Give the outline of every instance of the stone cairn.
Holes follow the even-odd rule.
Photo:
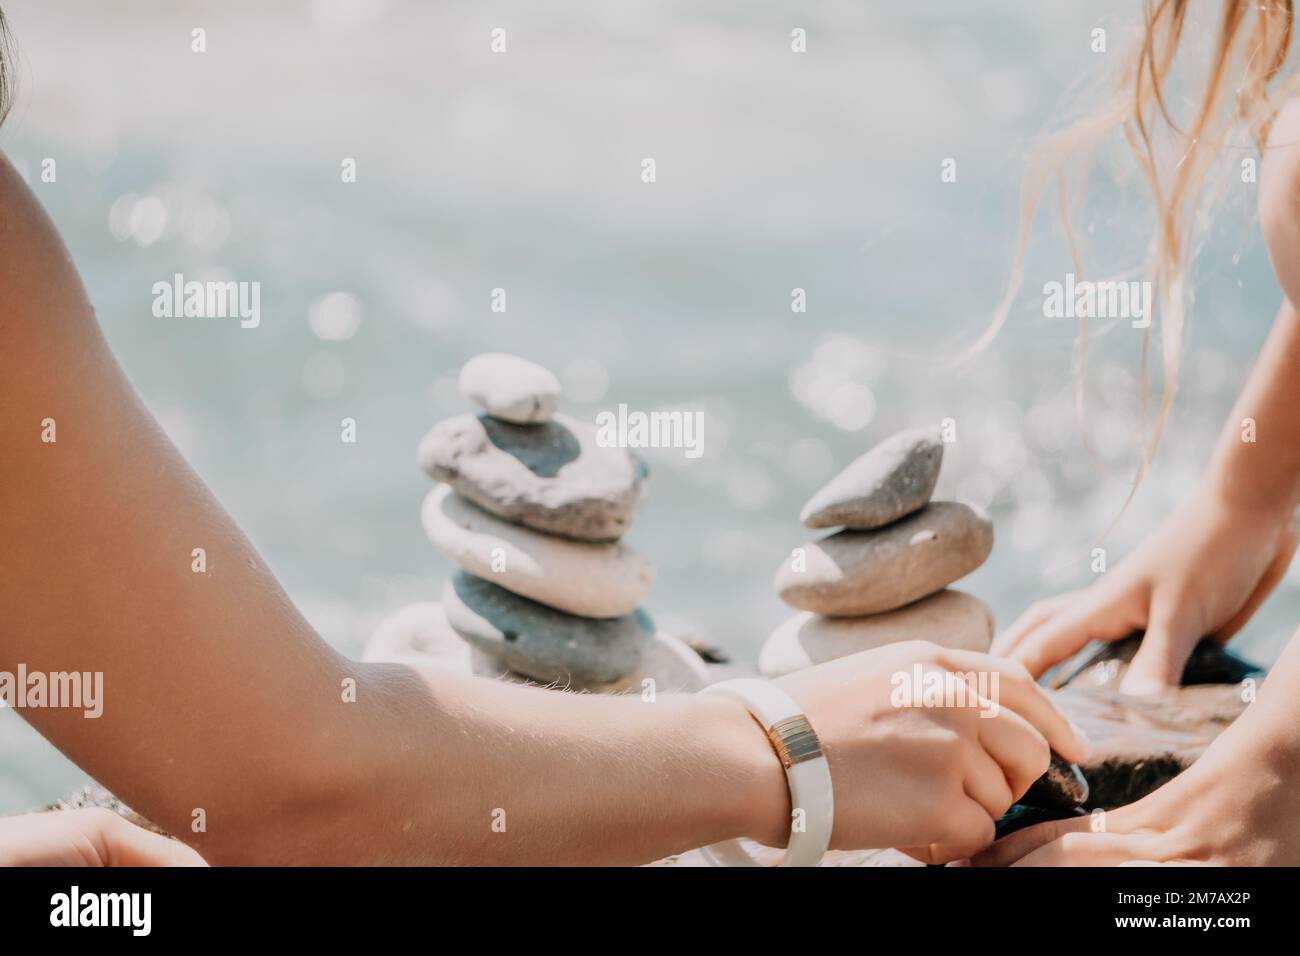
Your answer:
[[[413,604],[384,621],[371,639],[364,656],[370,660],[437,660],[484,676],[534,682],[562,689],[594,691],[695,691],[709,682],[709,669],[700,655],[683,641],[657,629],[641,606],[655,578],[651,561],[621,541],[643,497],[648,474],[645,464],[628,449],[598,445],[595,426],[558,413],[561,385],[551,371],[517,356],[488,352],[467,361],[459,376],[460,392],[483,410],[438,422],[419,443],[417,462],[436,483],[423,501],[421,522],[432,543],[459,568],[443,589],[440,603]]]
[[[760,652],[759,669],[766,677],[775,677],[854,653],[902,640],[925,639],[951,648],[987,651],[995,629],[992,611],[982,600],[947,586],[978,568],[992,551],[993,533],[990,519],[963,503],[931,500],[944,453],[937,429],[911,429],[893,435],[850,464],[810,499],[801,512],[802,523],[810,529],[843,529],[795,549],[776,576],[775,586],[782,601],[802,612],[773,631]]]

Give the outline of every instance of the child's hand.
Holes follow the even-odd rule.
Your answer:
[[[1271,501],[1252,506],[1230,505],[1207,484],[1174,511],[1139,550],[1089,587],[1033,604],[993,645],[992,651],[1020,661],[1036,676],[1080,650],[1089,640],[1114,641],[1140,630],[1147,632],[1120,688],[1127,693],[1148,693],[1177,684],[1191,650],[1204,635],[1226,641],[1240,630],[1285,573],[1299,541],[1292,515]]]
[[[0,866],[205,866],[204,861],[194,850],[181,843],[136,826],[110,810],[98,807],[65,811],[53,811],[0,818]]]
[[[1190,768],[1132,805],[1029,827],[1009,835],[972,859],[972,865],[1029,865],[1108,866],[1127,864],[1179,864],[1236,866],[1300,866],[1300,823],[1295,812],[1295,794],[1300,782],[1300,761],[1296,760],[1294,732],[1297,710],[1293,690],[1300,657],[1300,638],[1294,635],[1254,703],[1204,751]]]

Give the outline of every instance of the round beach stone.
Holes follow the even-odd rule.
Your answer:
[[[691,648],[707,664],[729,664],[733,661],[726,649],[716,644],[703,627],[695,621],[683,616],[671,615],[656,615],[655,619],[660,633],[670,634]]]
[[[469,651],[472,672],[475,676],[503,681],[511,683],[536,683],[533,679],[511,671],[499,658],[484,652],[473,646],[465,644]]]
[[[643,610],[617,618],[595,619],[576,617],[524,598],[496,585],[460,571],[444,587],[442,599],[451,627],[476,649],[501,662],[504,668],[543,683],[587,685],[612,683],[632,673],[638,666],[655,627]]]
[[[442,605],[436,602],[421,602],[405,606],[382,620],[365,644],[361,659],[365,662],[384,662],[434,664],[465,673],[471,672],[470,647],[454,630],[448,621]]]
[[[832,616],[860,616],[893,610],[939,590],[978,568],[992,551],[993,533],[991,521],[965,504],[953,502],[932,502],[921,510],[884,527],[870,531],[844,530],[796,549],[777,572],[775,584],[781,599],[794,608]]]
[[[551,534],[582,540],[608,541],[621,537],[632,523],[647,473],[644,463],[626,449],[598,445],[595,426],[561,415],[537,425],[518,425],[468,413],[438,423],[423,437],[416,456],[421,466],[433,479],[450,484],[459,494],[499,517]]]
[[[775,630],[761,648],[758,668],[765,677],[774,678],[855,653],[902,641],[925,640],[952,649],[987,652],[994,634],[994,614],[985,602],[964,592],[948,589],[895,610],[860,618],[825,617],[807,612],[796,615]]]
[[[427,494],[422,509],[422,523],[432,543],[466,572],[488,580],[515,593],[569,613],[592,618],[615,618],[635,611],[649,591],[654,579],[654,566],[642,555],[620,542],[597,543],[556,538],[522,526],[511,524],[473,505],[446,485],[438,485]]]
[[[647,690],[646,681],[652,680],[654,693],[693,693],[713,682],[708,666],[696,651],[683,641],[671,634],[660,631],[647,646],[639,666],[623,679],[599,689],[611,693],[641,694]]]
[[[814,529],[836,527],[871,529],[885,525],[919,509],[929,502],[938,478],[943,455],[943,444],[936,429],[918,428],[900,432],[881,442],[850,464],[812,497],[804,507],[800,516],[805,526]]]
[[[517,424],[541,423],[549,420],[558,408],[561,391],[559,380],[549,370],[531,361],[508,353],[492,352],[474,356],[462,367],[458,382],[459,388],[464,396],[477,404],[493,417]]]

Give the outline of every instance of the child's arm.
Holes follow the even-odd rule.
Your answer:
[[[1279,282],[1286,296],[1248,381],[1220,435],[1209,469],[1197,491],[1174,511],[1139,550],[1089,588],[1043,601],[1030,608],[994,645],[995,652],[1009,654],[1038,675],[1093,640],[1112,641],[1144,628],[1147,633],[1126,677],[1124,690],[1140,692],[1177,683],[1192,647],[1207,633],[1226,640],[1239,631],[1283,576],[1298,545],[1293,516],[1300,497],[1300,312],[1295,303],[1300,302],[1300,102],[1283,109],[1274,125],[1260,183],[1259,218]]]
[[[344,659],[312,632],[244,536],[161,433],[111,357],[65,247],[12,166],[0,163],[0,670],[103,671],[103,715],[92,720],[75,710],[25,708],[22,716],[89,773],[141,813],[198,849],[209,862],[346,862],[601,863],[638,862],[744,834],[781,844],[791,822],[785,776],[765,736],[741,706],[721,697],[622,698],[573,695]],[[890,674],[919,664],[965,670],[1000,666],[982,655],[953,662],[929,645],[910,644],[834,662],[783,680],[822,737],[836,787],[836,846],[940,845],[931,856],[965,855],[992,838],[994,818],[1047,767],[1048,742],[1066,756],[1079,757],[1084,747],[1024,671],[1002,662],[1001,709],[993,720],[969,708],[892,709]],[[192,550],[206,549],[207,572],[192,572]],[[54,420],[57,442],[41,441],[46,419]],[[347,681],[355,681],[355,704],[344,701]]]

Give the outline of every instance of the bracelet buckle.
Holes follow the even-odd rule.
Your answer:
[[[778,756],[784,769],[788,770],[794,765],[823,756],[819,739],[805,715],[799,714],[778,721],[766,730],[767,736]]]

